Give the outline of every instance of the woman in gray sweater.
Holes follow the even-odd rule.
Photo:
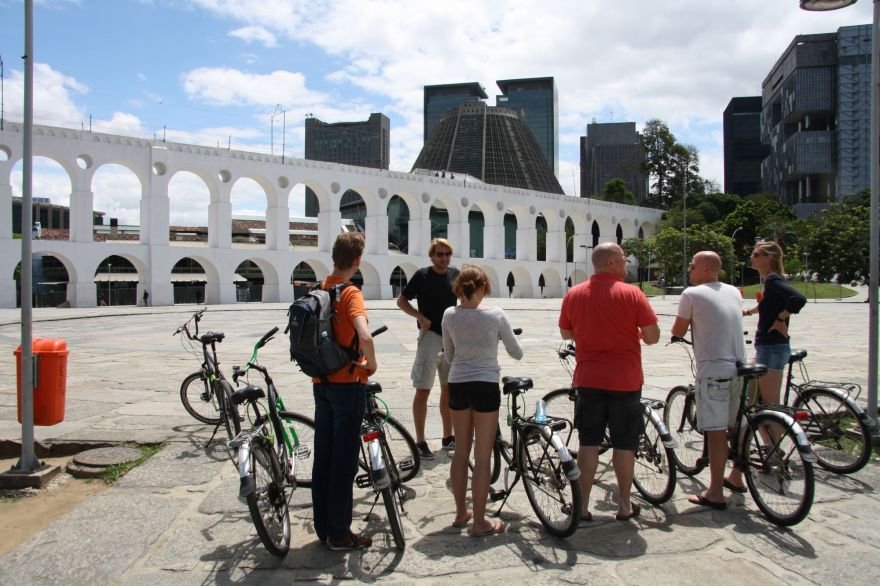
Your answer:
[[[449,407],[451,411],[456,445],[450,473],[457,514],[452,525],[463,529],[472,518],[471,536],[498,534],[504,530],[504,523],[500,521],[494,523],[484,518],[489,486],[491,452],[498,426],[498,415],[501,399],[499,383],[498,342],[502,341],[509,355],[518,361],[524,354],[504,311],[499,308],[482,304],[483,298],[492,293],[487,274],[477,266],[464,266],[453,284],[453,291],[460,300],[460,304],[445,311],[442,322],[444,357],[450,365],[449,379]],[[472,444],[474,448],[474,469],[472,483],[472,511],[468,510],[466,504],[468,465]]]

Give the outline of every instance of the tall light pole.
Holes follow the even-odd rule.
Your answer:
[[[689,153],[685,159],[683,179],[682,197],[683,209],[683,274],[682,289],[686,288],[688,283],[687,267],[688,263],[687,250],[687,209],[686,205],[687,191],[687,167],[689,160]]]
[[[880,206],[880,141],[880,0],[873,0],[872,43],[871,108],[871,182],[869,248],[869,341],[868,364],[868,412],[872,418],[877,418],[878,381],[878,283],[880,279],[880,243],[878,243],[878,229],[880,229],[880,218],[877,211]],[[833,10],[854,4],[857,0],[800,0],[801,9],[816,11]]]
[[[588,277],[588,264],[589,260],[587,257],[588,251],[592,249],[593,247],[594,246],[590,246],[584,245],[583,244],[579,247],[585,249],[585,273]]]
[[[284,162],[285,148],[286,122],[286,110],[282,109],[281,104],[276,104],[275,109],[270,117],[270,127],[271,155],[274,155],[274,119],[280,114],[282,117],[283,128],[282,129],[282,163]]]
[[[734,266],[734,260],[736,257],[736,253],[735,240],[736,234],[744,228],[739,227],[735,229],[731,237],[733,244],[734,253],[731,259],[730,266],[731,266],[730,281],[731,285],[735,285]]]

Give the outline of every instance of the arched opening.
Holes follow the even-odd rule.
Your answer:
[[[512,272],[509,272],[506,280],[506,284],[508,291],[508,297],[512,297],[514,288],[516,285],[516,281],[514,276]]]
[[[98,306],[107,305],[111,306],[120,305],[137,305],[137,296],[138,272],[135,266],[128,260],[121,256],[112,255],[101,261],[95,273],[96,301]]]
[[[482,212],[478,206],[474,205],[468,214],[468,219],[470,235],[470,258],[483,258],[484,254],[484,234],[485,220]]]
[[[361,195],[355,190],[350,189],[345,191],[340,201],[340,214],[343,221],[343,229],[350,231],[357,231],[365,234],[366,216],[366,205]]]
[[[595,248],[599,243],[600,234],[600,230],[598,222],[594,220],[592,224],[591,230],[592,238],[592,246]]]
[[[430,209],[429,216],[431,228],[431,239],[438,238],[448,238],[448,232],[449,215],[446,206],[437,199],[432,205]]]
[[[546,261],[546,245],[547,247],[546,237],[548,229],[546,220],[542,214],[539,214],[535,220],[536,236],[537,260],[540,261]]]
[[[410,217],[409,208],[405,201],[399,195],[395,195],[390,198],[387,206],[388,226],[388,250],[408,254],[408,247],[409,225]]]
[[[363,289],[364,279],[360,269],[358,269],[351,279],[351,282],[360,289]]]
[[[401,293],[408,282],[408,279],[406,274],[402,267],[398,265],[391,272],[389,284],[391,285],[393,298],[397,298]]]
[[[140,209],[142,194],[141,181],[128,167],[116,164],[106,164],[97,169],[92,179],[93,208],[104,212],[99,223],[94,224],[94,240],[137,242],[140,237]]]
[[[205,290],[207,279],[204,267],[197,261],[186,256],[176,263],[171,272],[171,278],[173,289],[173,303],[178,304],[201,304],[205,302]]]
[[[294,299],[304,295],[317,284],[317,279],[316,274],[312,266],[305,262],[300,262],[294,269],[291,275],[291,281],[294,291]]]
[[[242,177],[236,181],[230,192],[231,220],[231,243],[242,245],[258,245],[264,248],[266,243],[267,197],[265,190],[253,179]]]
[[[638,234],[638,238],[644,240],[644,232],[642,227],[639,227]]]
[[[37,252],[32,255],[33,262],[32,267],[32,307],[56,307],[64,303],[67,299],[67,290],[69,282],[69,274],[63,263],[56,257],[47,253]],[[16,285],[16,307],[21,307],[21,263],[18,263],[14,271],[14,278]]]
[[[21,227],[22,183],[23,173],[21,160],[14,165],[11,175],[12,198],[12,232],[16,235],[22,234],[23,229],[31,229],[34,238],[58,240],[70,240],[70,198],[72,187],[68,173],[59,163],[47,157],[33,156],[32,192],[35,196],[32,201],[32,215],[33,227]]]
[[[622,245],[623,241],[623,232],[622,228],[620,224],[618,224],[616,230],[616,240],[618,245]]]
[[[170,236],[170,241],[197,242],[207,245],[209,234],[209,223],[208,218],[210,203],[210,193],[208,187],[202,179],[193,173],[182,171],[174,174],[168,184]]]
[[[516,234],[518,226],[516,217],[513,213],[507,212],[504,217],[504,259],[516,259]]]
[[[234,281],[236,289],[236,302],[240,303],[257,302],[262,302],[262,291],[264,283],[264,278],[261,270],[252,260],[245,260],[236,268],[234,276]]]
[[[538,283],[541,297],[546,298],[555,298],[562,297],[564,294],[562,279],[557,271],[548,267],[543,270],[539,277]]]
[[[574,240],[575,228],[573,220],[568,216],[565,223],[566,243],[566,262],[573,262],[574,258]]]

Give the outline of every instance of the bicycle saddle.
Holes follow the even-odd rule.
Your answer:
[[[512,377],[506,376],[502,378],[504,394],[508,394],[513,391],[527,390],[533,387],[533,382],[531,378],[523,377]]]
[[[236,391],[230,396],[234,405],[239,405],[247,401],[254,401],[265,397],[265,392],[260,388],[252,384],[249,384],[241,389]]]
[[[746,364],[738,365],[738,369],[737,372],[738,376],[745,377],[749,376],[753,377],[760,376],[767,373],[767,368],[765,365],[756,363],[748,363]]]
[[[226,335],[222,332],[214,332],[210,331],[202,335],[199,338],[202,343],[207,345],[213,342],[222,342]]]
[[[791,351],[791,355],[788,362],[790,364],[803,360],[808,354],[807,350],[803,349],[797,349]]]
[[[372,395],[378,394],[382,392],[382,388],[380,383],[376,381],[368,381],[365,385],[367,392]]]

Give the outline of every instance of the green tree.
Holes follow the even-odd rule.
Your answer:
[[[665,267],[665,275],[668,282],[674,282],[680,284],[685,266],[690,260],[694,253],[704,250],[712,250],[719,254],[722,260],[722,267],[721,278],[726,280],[729,264],[734,255],[733,244],[729,236],[704,227],[693,227],[689,226],[687,230],[688,250],[688,258],[683,258],[683,235],[680,229],[669,227],[662,229],[657,235],[652,238],[653,249],[659,262]]]
[[[637,201],[633,193],[626,189],[626,184],[621,178],[616,178],[608,181],[603,188],[603,193],[597,198],[606,201],[625,204],[636,205]]]
[[[639,287],[642,288],[642,284],[645,271],[649,264],[652,258],[656,258],[653,248],[654,243],[651,237],[644,239],[636,237],[631,237],[623,240],[622,247],[626,255],[635,257],[639,265],[638,277]]]
[[[675,157],[674,148],[677,143],[667,124],[658,119],[650,119],[646,124],[641,134],[642,147],[646,157],[642,167],[651,182],[651,188],[648,199],[649,203],[665,209],[672,198],[673,180],[675,175],[674,162]]]
[[[801,240],[799,254],[809,253],[809,272],[818,272],[821,279],[826,280],[838,274],[842,281],[851,281],[868,275],[869,265],[869,238],[870,232],[869,207],[861,205],[834,205],[809,220],[810,228],[807,236]]]

